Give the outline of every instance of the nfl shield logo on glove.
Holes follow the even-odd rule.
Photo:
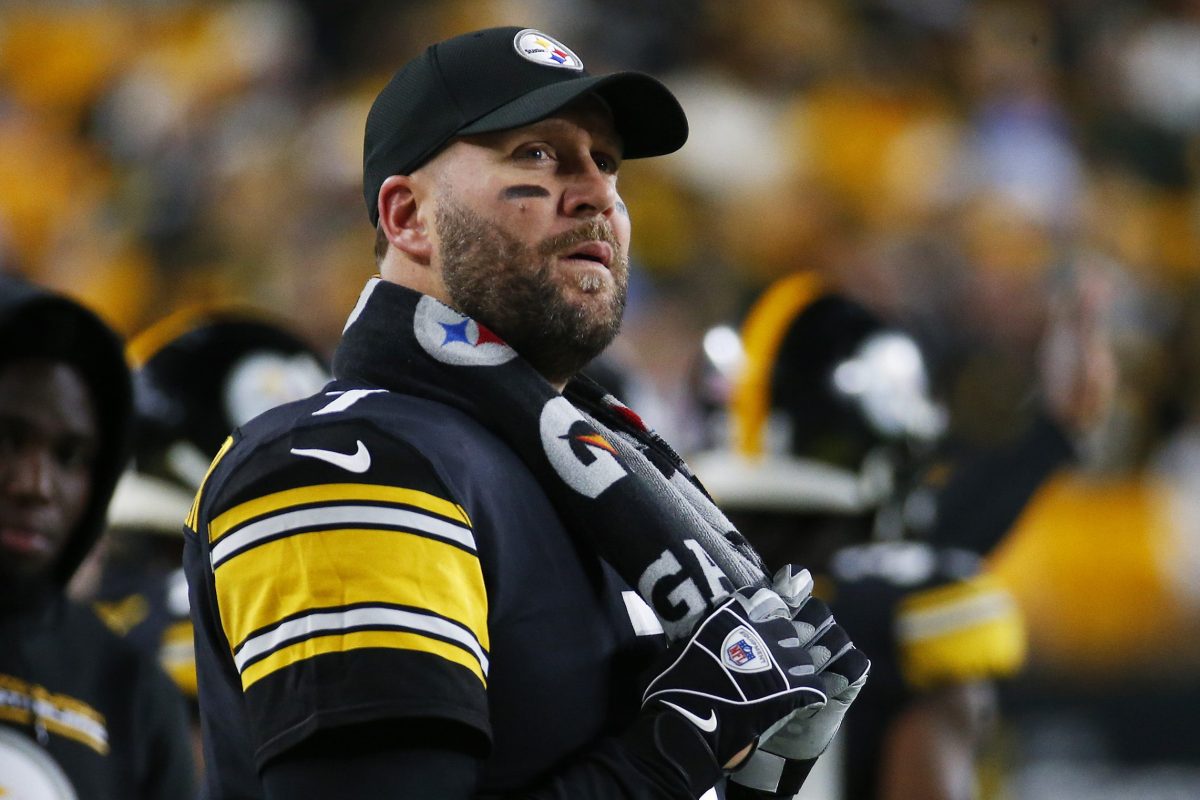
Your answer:
[[[722,645],[722,662],[727,668],[744,673],[753,673],[771,669],[771,662],[764,644],[747,626],[739,626],[726,636]]]

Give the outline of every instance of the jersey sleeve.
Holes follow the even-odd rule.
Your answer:
[[[213,602],[228,661],[236,671],[262,763],[319,730],[378,719],[438,719],[462,723],[489,737],[486,690],[488,677],[488,599],[470,517],[445,488],[432,465],[408,444],[366,425],[343,422],[293,430],[245,454],[236,445],[229,457],[237,462],[211,491],[197,514],[195,534],[207,538]]]
[[[897,604],[895,625],[900,668],[907,684],[918,691],[942,685],[1008,677],[1015,673],[1025,661],[1026,635],[1023,619],[1012,596],[993,575],[977,574],[908,593]]]
[[[1022,614],[1010,592],[993,576],[980,570],[981,564],[973,553],[914,542],[888,542],[848,548],[838,552],[833,559],[834,609],[840,622],[851,632],[860,648],[872,657],[872,680],[900,697],[942,686],[1011,676],[1023,665],[1026,652],[1026,632]]]

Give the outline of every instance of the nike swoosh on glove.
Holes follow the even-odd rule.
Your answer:
[[[865,684],[870,670],[870,660],[855,647],[826,604],[811,596],[813,581],[807,570],[796,571],[788,565],[775,575],[774,588],[791,609],[793,629],[801,645],[810,656],[829,701],[814,713],[796,712],[779,728],[763,738],[759,747],[731,779],[733,784],[789,798],[798,791],[816,758],[826,750],[836,734],[847,711]],[[729,797],[737,797],[736,791],[731,791]]]
[[[810,657],[803,648],[785,602],[770,589],[759,589],[750,597],[737,592],[701,621],[688,639],[672,646],[664,656],[665,667],[650,681],[643,696],[642,708],[678,715],[698,730],[721,765],[760,737],[785,721],[797,710],[822,707],[827,699]]]

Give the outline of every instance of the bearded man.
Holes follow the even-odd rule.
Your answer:
[[[688,125],[678,102],[660,82],[635,72],[591,77],[571,49],[536,29],[495,28],[440,41],[400,70],[377,98],[365,124],[364,195],[376,235],[378,270],[352,311],[334,360],[335,381],[314,397],[271,411],[236,431],[219,453],[187,522],[185,558],[195,619],[199,692],[210,798],[439,797],[696,798],[709,791],[744,797],[787,796],[796,790],[865,680],[869,663],[810,593],[808,572],[786,569],[774,580],[673,451],[628,409],[578,374],[617,334],[625,301],[631,222],[616,190],[621,160],[669,153],[684,144]]]

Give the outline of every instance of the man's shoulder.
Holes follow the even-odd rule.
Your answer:
[[[435,456],[458,442],[468,441],[473,449],[510,450],[477,420],[460,410],[444,403],[372,386],[337,381],[318,394],[276,408],[248,423],[238,432],[237,447],[241,453],[269,449],[272,444],[289,437],[308,436],[318,439],[343,435],[346,430],[359,430],[382,438],[381,446],[391,443],[410,446],[429,456]]]
[[[263,497],[303,491],[319,486],[342,486],[358,497],[363,485],[385,485],[413,490],[457,504],[482,495],[494,496],[518,484],[535,485],[532,476],[514,452],[475,419],[444,403],[376,388],[335,382],[320,394],[273,409],[234,433],[226,450],[216,459],[202,492],[197,521],[210,520],[232,508]]]

